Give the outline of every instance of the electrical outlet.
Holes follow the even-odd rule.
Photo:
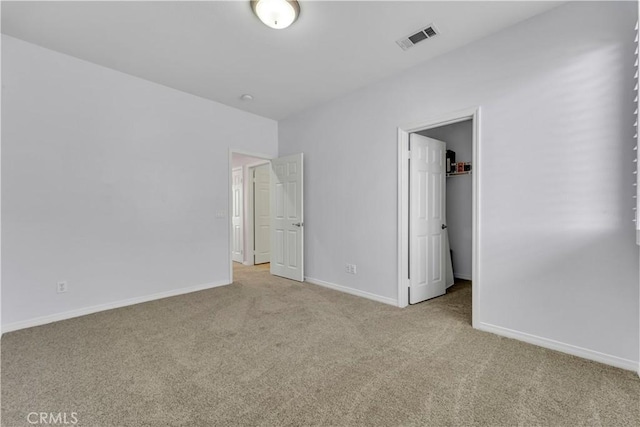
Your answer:
[[[66,281],[62,281],[57,283],[57,293],[66,293],[68,290],[68,284]]]
[[[345,267],[345,272],[347,273],[351,273],[351,266],[350,264],[346,264]]]
[[[350,274],[356,274],[357,272],[357,266],[354,264],[346,264],[345,267],[345,271]]]
[[[357,275],[357,265],[353,264],[351,266],[351,273],[355,275],[356,273]]]

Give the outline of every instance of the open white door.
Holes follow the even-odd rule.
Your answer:
[[[243,202],[243,168],[234,168],[232,171],[232,259],[236,262],[243,262],[243,212],[242,208]]]
[[[410,234],[409,238],[410,252],[410,288],[409,303],[413,304],[445,294],[446,290],[446,273],[445,269],[446,253],[446,224],[445,217],[446,201],[445,197],[446,185],[445,164],[446,144],[441,141],[415,134],[410,134]]]
[[[304,281],[303,256],[304,219],[303,212],[303,154],[302,153],[271,160],[270,200],[271,222],[271,257],[270,270],[271,274],[299,281]]]
[[[254,169],[254,264],[270,263],[270,172],[271,168],[269,164],[265,164]]]

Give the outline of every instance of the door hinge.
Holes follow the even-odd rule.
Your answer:
[[[411,150],[407,151],[407,158],[410,159],[411,159],[411,151],[409,151]]]

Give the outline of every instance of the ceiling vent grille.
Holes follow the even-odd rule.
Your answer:
[[[435,36],[439,34],[439,32],[436,27],[432,24],[429,25],[410,35],[402,38],[395,42],[404,50],[406,50],[418,43]]]

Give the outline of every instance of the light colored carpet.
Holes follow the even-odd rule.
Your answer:
[[[234,285],[123,308],[6,334],[2,340],[2,426],[28,426],[28,412],[75,412],[81,426],[161,426],[292,425],[384,426],[407,425],[462,426],[477,425],[508,426],[640,426],[640,381],[636,374],[471,329],[470,322],[471,286],[458,283],[443,297],[404,309],[400,309],[315,286],[273,277],[263,268],[236,267]]]

